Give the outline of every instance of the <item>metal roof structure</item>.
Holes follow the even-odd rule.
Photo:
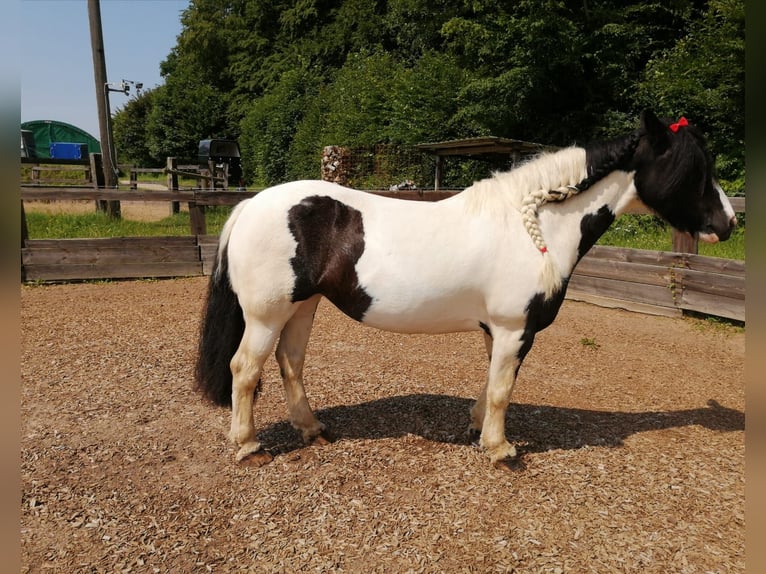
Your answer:
[[[513,165],[526,157],[549,151],[554,151],[559,147],[520,140],[491,136],[480,136],[471,138],[451,140],[437,142],[417,144],[414,148],[436,155],[434,189],[438,190],[442,187],[443,167],[444,156],[457,156],[480,160],[482,159],[491,160],[508,158]]]
[[[474,158],[483,155],[510,156],[515,160],[525,156],[558,149],[557,147],[531,142],[494,136],[482,136],[470,138],[437,142],[417,144],[415,147],[420,150],[432,153],[438,156],[462,156]]]

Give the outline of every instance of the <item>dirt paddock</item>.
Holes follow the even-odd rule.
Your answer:
[[[567,301],[554,325],[540,334],[522,369],[506,422],[506,431],[521,453],[521,462],[513,472],[497,471],[465,435],[469,407],[485,381],[486,361],[480,333],[431,336],[401,336],[364,328],[321,303],[305,369],[310,402],[337,440],[326,446],[306,447],[288,423],[276,363],[270,359],[255,417],[261,438],[276,459],[260,468],[237,465],[227,439],[228,411],[203,402],[191,389],[196,333],[206,282],[204,278],[22,287],[22,510],[21,533],[22,572],[309,572],[744,573],[744,334],[695,320],[661,318]]]

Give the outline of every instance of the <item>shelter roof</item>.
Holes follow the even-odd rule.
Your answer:
[[[421,150],[432,153],[438,156],[462,156],[471,157],[485,155],[497,155],[522,157],[556,149],[556,147],[527,141],[491,136],[476,137],[418,144],[414,147]]]

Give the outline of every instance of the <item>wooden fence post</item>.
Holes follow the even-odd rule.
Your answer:
[[[672,229],[672,252],[694,254],[698,254],[698,240],[694,237],[687,233],[677,231],[676,229]]]
[[[131,165],[130,168],[130,181],[129,186],[130,190],[137,190],[137,177],[138,173],[136,169],[136,166]]]
[[[197,179],[199,189],[206,190],[213,187],[209,184],[209,180],[205,176],[209,173],[209,169],[202,166],[200,166],[199,175],[202,176]]]
[[[206,223],[205,208],[205,205],[200,205],[196,202],[188,202],[191,232],[192,235],[207,235]]]
[[[179,187],[177,169],[177,159],[174,157],[168,157],[166,165],[167,171],[167,186],[170,191],[178,191]],[[180,202],[174,200],[171,204],[171,215],[176,214],[180,212]]]
[[[90,153],[89,156],[91,171],[93,175],[92,181],[93,187],[97,189],[100,188],[105,187],[105,181],[103,171],[103,159],[101,153]],[[102,212],[107,212],[107,200],[96,200],[95,202],[96,210]]]

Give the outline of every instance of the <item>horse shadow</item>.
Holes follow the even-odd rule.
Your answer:
[[[614,412],[529,404],[510,404],[507,410],[505,430],[507,438],[515,444],[520,455],[555,450],[574,450],[589,446],[620,447],[629,436],[642,432],[695,425],[719,432],[743,431],[745,427],[745,412],[723,406],[711,398],[705,407],[668,411]],[[412,394],[380,399],[359,404],[334,406],[316,411],[317,416],[326,426],[334,441],[391,438],[415,435],[431,441],[456,444],[471,444],[472,440],[466,431],[469,423],[469,410],[474,401],[470,399],[445,395],[423,394]],[[275,455],[286,454],[306,447],[300,435],[288,422],[284,421],[267,426],[258,433],[267,450]]]

